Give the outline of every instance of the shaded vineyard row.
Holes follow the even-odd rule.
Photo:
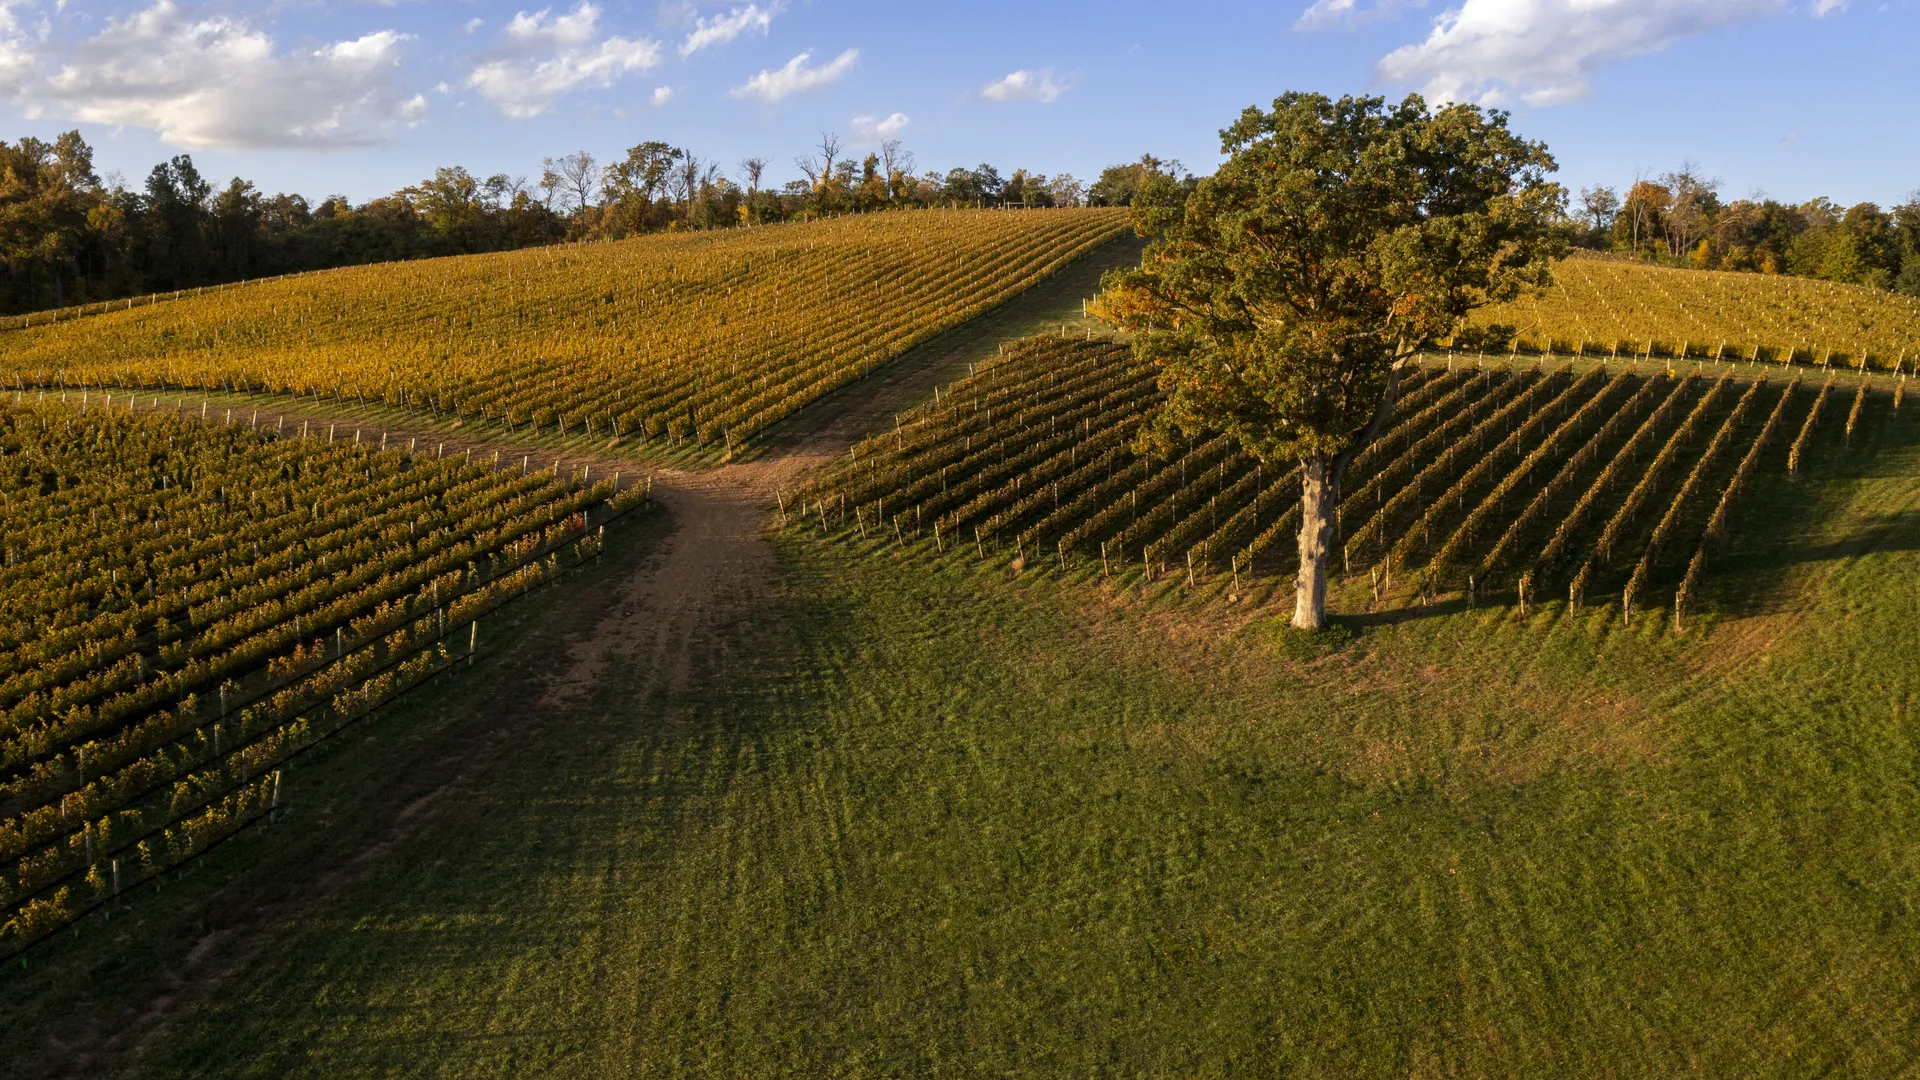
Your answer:
[[[1577,607],[1597,599],[1618,599],[1627,618],[1650,604],[1675,602],[1683,609],[1708,561],[1731,532],[1737,498],[1760,468],[1798,469],[1807,442],[1822,424],[1839,425],[1849,439],[1874,401],[1897,410],[1904,384],[1875,394],[1871,379],[1823,377],[1813,389],[1795,372],[1740,372],[1735,366],[1642,369],[1634,364],[1456,363],[1428,357],[1406,371],[1395,420],[1351,467],[1336,516],[1335,572],[1368,577],[1376,603],[1402,592],[1428,600],[1449,593],[1510,595],[1524,606],[1552,594]],[[935,403],[903,416],[897,430],[864,442],[830,477],[781,501],[783,515],[815,529],[923,548],[931,555],[1007,560],[1016,570],[1045,567],[1128,579],[1231,574],[1233,579],[1291,577],[1300,518],[1298,467],[1255,461],[1224,438],[1197,441],[1164,458],[1135,452],[1133,434],[1160,399],[1152,373],[1115,342],[1039,339],[1024,343],[951,387]]]
[[[283,439],[250,426],[17,398],[0,411],[0,740],[0,953],[27,945],[125,888],[187,859],[272,808],[281,762],[472,652],[481,615],[598,551],[598,527],[646,501],[648,485],[507,470],[316,437]]]

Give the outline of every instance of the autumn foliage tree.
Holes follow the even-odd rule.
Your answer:
[[[1221,134],[1226,163],[1187,194],[1169,188],[1133,204],[1137,224],[1152,240],[1139,267],[1109,274],[1099,313],[1132,333],[1135,354],[1157,366],[1166,402],[1142,437],[1163,446],[1178,435],[1223,432],[1261,460],[1298,460],[1304,474],[1295,627],[1324,627],[1327,555],[1343,476],[1355,455],[1380,432],[1392,413],[1401,366],[1419,349],[1451,334],[1471,310],[1551,283],[1550,264],[1567,246],[1553,224],[1563,216],[1565,191],[1546,177],[1557,167],[1545,147],[1510,133],[1507,114],[1462,104],[1431,110],[1418,95],[1391,106],[1382,98],[1289,93],[1268,112],[1252,107]]]

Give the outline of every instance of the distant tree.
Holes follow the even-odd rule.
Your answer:
[[[1053,205],[1063,207],[1076,207],[1084,205],[1086,200],[1085,186],[1071,174],[1062,173],[1053,177],[1048,186]]]
[[[209,213],[208,230],[213,259],[222,268],[241,277],[255,277],[276,271],[262,226],[265,215],[264,200],[252,183],[235,176],[227,187],[212,197]]]
[[[1718,207],[1718,181],[1701,177],[1697,163],[1687,160],[1677,171],[1664,175],[1659,186],[1670,194],[1662,222],[1666,236],[1669,255],[1677,259],[1688,254],[1705,231]]]
[[[594,157],[583,150],[557,158],[544,158],[541,186],[558,194],[561,212],[580,214],[594,206],[600,178]]]
[[[715,169],[691,152],[682,152],[669,176],[669,194],[674,201],[680,204],[682,220],[689,225],[694,224],[697,216],[696,205],[701,196],[703,178],[709,179]]]
[[[881,170],[888,188],[888,201],[892,202],[906,197],[912,184],[912,174],[914,166],[914,156],[911,151],[905,150],[899,138],[889,138],[880,143],[880,156]]]
[[[146,181],[134,258],[160,288],[180,288],[209,280],[208,233],[208,210],[213,187],[201,176],[189,155],[177,155],[169,161],[155,166]]]
[[[971,171],[975,188],[983,204],[991,205],[1002,200],[1006,185],[997,168],[987,163],[982,163]]]
[[[1861,203],[1841,213],[1830,212],[1822,215],[1826,220],[1804,235],[1797,254],[1800,270],[1812,276],[1838,282],[1891,289],[1900,275],[1900,243],[1895,216],[1883,211],[1874,203]]]
[[[1401,366],[1416,350],[1455,332],[1469,311],[1551,283],[1550,261],[1566,248],[1556,223],[1565,210],[1565,190],[1545,178],[1557,167],[1544,146],[1511,134],[1507,114],[1456,104],[1432,112],[1418,95],[1390,108],[1383,98],[1290,93],[1276,100],[1271,113],[1250,107],[1221,137],[1228,161],[1184,198],[1163,196],[1134,210],[1138,228],[1154,236],[1139,268],[1109,274],[1098,312],[1133,333],[1134,352],[1157,366],[1166,401],[1142,440],[1147,447],[1169,449],[1175,436],[1223,431],[1260,460],[1294,459],[1302,464],[1303,494],[1294,626],[1322,628],[1331,519],[1348,464],[1385,426],[1394,408]]]
[[[971,206],[984,200],[977,177],[973,170],[955,167],[947,173],[941,185],[940,200],[946,204],[960,206]]]
[[[1107,167],[1087,192],[1088,205],[1117,207],[1131,205],[1137,192],[1145,185],[1158,178],[1179,182],[1184,174],[1183,166],[1177,160],[1163,160],[1146,153],[1138,161]]]
[[[1613,188],[1603,185],[1597,185],[1581,190],[1581,207],[1585,225],[1591,236],[1606,236],[1610,234],[1615,219],[1620,211],[1621,203],[1618,194]]]
[[[1003,186],[1001,196],[1002,201],[1008,206],[1049,207],[1053,205],[1052,193],[1046,176],[1042,174],[1030,174],[1026,169],[1016,169]]]
[[[757,196],[766,166],[765,160],[757,157],[748,157],[739,163],[741,174],[747,185],[748,197]]]
[[[88,234],[94,227],[94,215],[104,198],[94,171],[92,151],[76,132],[67,132],[51,143],[27,136],[11,146],[0,140],[0,282],[8,292],[37,299],[42,296],[56,305],[65,301],[68,284],[79,280],[87,253]]]
[[[600,181],[602,205],[595,234],[610,239],[637,234],[650,228],[657,220],[656,204],[665,189],[667,176],[684,152],[662,141],[648,141],[629,148],[622,159],[610,163],[602,170]]]
[[[869,153],[863,160],[855,192],[855,208],[861,211],[869,212],[885,208],[890,200],[890,189],[880,156],[876,153]]]
[[[1895,209],[1894,216],[1901,268],[1895,286],[1897,290],[1911,296],[1920,296],[1920,190],[1909,194],[1907,201]]]
[[[837,134],[821,132],[814,153],[795,158],[795,164],[807,178],[811,195],[811,209],[821,213],[838,211],[845,186],[840,172],[842,143]]]
[[[1666,216],[1673,203],[1673,192],[1666,187],[1648,180],[1637,179],[1630,188],[1615,219],[1613,234],[1614,248],[1636,255],[1640,254],[1644,246],[1651,246],[1665,223]]]

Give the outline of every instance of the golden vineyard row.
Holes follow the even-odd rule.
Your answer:
[[[1578,255],[1557,266],[1554,287],[1546,294],[1483,310],[1472,320],[1476,331],[1499,323],[1517,331],[1511,346],[1521,352],[1612,356],[1653,356],[1811,363],[1906,371],[1920,360],[1920,300],[1867,288],[1802,278],[1677,269]],[[1462,341],[1473,342],[1471,330]]]
[[[253,389],[379,401],[523,428],[720,443],[738,441],[910,347],[1003,301],[1125,229],[1124,210],[1067,210],[1042,212],[934,211],[849,217],[813,223],[383,265],[265,281],[246,287],[13,331],[4,335],[5,374],[15,383]]]

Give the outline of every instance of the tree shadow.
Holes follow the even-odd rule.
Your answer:
[[[1421,601],[1416,598],[1405,606],[1390,606],[1371,611],[1330,614],[1329,621],[1357,631],[1373,628],[1393,627],[1418,620],[1455,615],[1473,610],[1463,595],[1453,594],[1436,597],[1430,601]],[[1480,600],[1474,607],[1483,607],[1499,601]]]

